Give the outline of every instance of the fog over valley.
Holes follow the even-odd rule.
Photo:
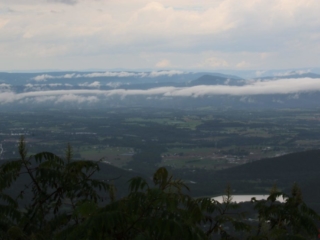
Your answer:
[[[51,104],[71,103],[81,105],[91,104],[91,106],[118,101],[118,105],[130,106],[131,98],[135,99],[134,103],[148,101],[150,105],[158,106],[159,102],[173,99],[179,99],[179,106],[186,107],[191,102],[205,106],[233,107],[244,106],[252,107],[264,105],[266,107],[282,107],[301,102],[306,107],[312,107],[320,95],[320,75],[307,72],[295,72],[280,74],[269,77],[244,79],[238,76],[213,73],[197,73],[169,70],[167,71],[141,72],[107,72],[73,73],[35,74],[13,73],[6,73],[0,74],[0,105],[8,105]],[[223,102],[228,99],[227,103]]]

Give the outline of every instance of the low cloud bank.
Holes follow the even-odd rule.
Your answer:
[[[190,87],[183,87],[179,88],[170,86],[166,87],[155,88],[144,90],[135,89],[131,90],[120,89],[106,90],[91,89],[71,90],[34,91],[21,93],[16,93],[9,91],[5,91],[0,94],[0,104],[17,101],[20,101],[27,98],[48,97],[53,96],[73,96],[69,99],[75,99],[74,96],[96,97],[90,100],[98,101],[98,97],[102,97],[118,96],[122,97],[131,96],[152,96],[175,97],[196,97],[217,95],[248,96],[272,94],[297,94],[307,92],[313,92],[320,91],[320,79],[308,78],[300,78],[298,79],[284,79],[268,81],[259,81],[242,86],[237,86],[215,85],[210,86],[206,85],[202,85]],[[96,87],[99,83],[95,82]]]
[[[86,82],[82,84],[79,84],[79,86],[84,87],[99,88],[101,85],[99,81],[94,81],[96,82],[90,83]]]
[[[11,85],[3,83],[0,83],[0,90],[5,89],[3,90],[10,89]]]
[[[312,72],[309,70],[300,70],[298,71],[290,71],[281,73],[273,74],[277,77],[286,77],[296,75],[301,75],[306,74]]]
[[[74,73],[57,76],[50,75],[46,74],[39,75],[31,79],[38,82],[40,82],[45,81],[49,79],[61,79],[80,78],[87,78],[108,77],[118,77],[122,78],[127,77],[136,77],[141,78],[148,77],[153,78],[161,76],[166,76],[170,77],[176,75],[186,74],[187,72],[180,71],[176,70],[171,70],[167,71],[163,71],[143,72],[99,72],[84,74],[78,74]]]

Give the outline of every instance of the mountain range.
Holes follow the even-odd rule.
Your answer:
[[[187,72],[171,70],[167,71],[147,72],[63,72],[29,73],[0,73],[0,108],[47,107],[53,103],[57,106],[72,107],[119,107],[123,106],[128,107],[194,108],[202,107],[223,108],[247,108],[251,109],[272,108],[317,108],[320,97],[320,75],[312,72],[291,72],[258,78],[245,79],[237,76],[218,73],[202,72]],[[172,105],[173,97],[175,101]]]

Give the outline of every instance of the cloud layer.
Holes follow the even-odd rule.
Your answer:
[[[106,98],[116,96],[122,97],[123,98],[129,96],[140,96],[185,97],[194,97],[222,95],[241,96],[248,97],[257,95],[282,94],[295,94],[293,98],[297,98],[299,93],[312,92],[320,91],[320,79],[308,78],[301,78],[297,79],[284,79],[268,81],[256,81],[244,86],[228,86],[224,85],[206,86],[201,85],[199,86],[179,88],[175,87],[163,87],[144,90],[127,90],[123,89],[105,90],[92,89],[74,90],[61,90],[39,91],[35,91],[20,93],[15,93],[11,91],[3,90],[0,95],[0,104],[24,101],[27,99],[34,99],[39,102],[43,101],[68,102],[76,102],[80,103],[85,102],[89,102],[93,103],[99,101],[100,98]],[[100,82],[93,82],[92,85],[97,86]],[[245,100],[248,98],[242,98]]]
[[[45,74],[39,75],[33,78],[34,81],[40,82],[45,81],[48,79],[60,79],[81,78],[87,78],[108,77],[117,77],[121,78],[128,77],[135,77],[142,78],[146,77],[153,78],[163,76],[171,77],[171,76],[184,74],[185,72],[177,70],[169,70],[165,71],[161,71],[143,72],[108,72],[110,71],[104,72],[96,72],[85,74],[74,73],[56,76]]]

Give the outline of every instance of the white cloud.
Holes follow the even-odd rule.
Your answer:
[[[168,71],[154,71],[152,72],[147,76],[152,77],[167,76],[171,77],[171,76],[175,75],[179,75],[187,73],[186,72],[175,70],[170,70]]]
[[[75,73],[71,73],[73,74],[66,74],[62,77],[65,78],[73,78],[75,75]]]
[[[88,85],[90,87],[94,87],[99,88],[101,84],[99,83],[101,82],[96,81]]]
[[[19,100],[19,96],[13,92],[2,92],[0,95],[0,104],[3,104],[13,102]]]
[[[42,85],[38,84],[33,84],[29,83],[25,85],[25,89],[24,90],[25,92],[34,91],[39,91],[43,90],[43,89]]]
[[[40,75],[33,78],[34,81],[41,82],[48,80],[46,79],[51,79],[56,78],[52,76],[47,74],[42,74],[44,75]]]
[[[79,103],[77,104],[84,103],[95,103],[99,101],[99,99],[95,96],[85,96],[70,94],[64,94],[66,95],[51,96],[47,96],[27,97],[18,101],[21,103],[27,103],[25,102],[32,103],[39,103],[52,102],[56,104],[63,103]]]
[[[320,83],[319,79],[302,78],[300,79],[286,79],[267,81],[262,82],[258,81],[252,84],[238,87],[239,86],[197,86],[189,88],[178,89],[178,90],[166,93],[165,95],[176,96],[192,96],[215,95],[230,95],[239,96],[254,95],[277,94],[285,94],[305,92],[320,91]]]
[[[11,85],[10,84],[0,83],[0,90],[3,90],[10,89]]]
[[[0,104],[18,101],[28,98],[51,97],[59,97],[58,102],[66,101],[83,102],[94,102],[101,98],[116,96],[124,97],[129,96],[148,96],[171,97],[195,97],[217,95],[221,95],[242,96],[246,97],[258,95],[275,94],[292,94],[294,95],[302,93],[320,91],[320,79],[308,78],[300,78],[298,79],[285,79],[266,81],[257,81],[244,86],[210,85],[178,88],[174,87],[163,87],[144,90],[127,90],[123,89],[105,90],[65,90],[37,91],[21,93],[7,92],[2,92],[0,96]],[[243,98],[243,100],[252,101],[252,98]]]
[[[48,84],[48,86],[53,87],[63,86],[63,84],[59,83],[50,83],[52,84]]]
[[[76,76],[77,78],[82,77],[88,78],[103,77],[141,77],[145,76],[145,73],[126,72],[125,72],[95,72],[97,73],[81,74],[77,74]]]
[[[95,96],[82,96],[71,94],[66,94],[68,95],[63,95],[58,97],[55,102],[56,103],[71,102],[82,103],[86,102],[87,103],[93,103],[98,102],[98,98]]]
[[[99,81],[95,81],[95,82],[90,83],[86,82],[78,85],[81,86],[86,87],[99,88],[101,85]]]
[[[113,88],[121,87],[119,86],[123,85],[123,83],[115,82],[111,82],[109,83],[108,83],[105,85]]]
[[[96,72],[85,74],[77,74],[75,73],[58,76],[54,76],[46,74],[39,75],[33,78],[33,80],[40,82],[41,81],[45,81],[48,79],[60,79],[81,78],[88,78],[109,77],[117,77],[121,78],[130,77],[137,77],[141,78],[146,77],[152,77],[150,78],[161,76],[167,76],[180,75],[186,73],[186,72],[175,70],[170,70],[166,71],[154,71],[149,73],[147,72]],[[83,83],[86,84],[82,86],[88,86],[88,83]]]

